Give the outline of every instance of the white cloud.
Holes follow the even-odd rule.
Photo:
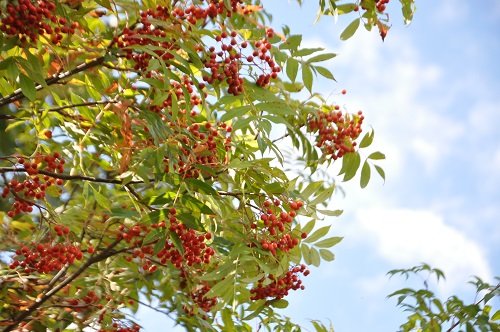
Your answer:
[[[484,136],[490,134],[496,134],[498,131],[498,123],[500,123],[500,103],[496,101],[481,101],[475,104],[472,108],[468,115],[467,121],[471,128],[469,130],[472,138]]]
[[[444,290],[455,290],[461,287],[473,275],[477,275],[488,280],[492,280],[489,266],[482,248],[476,243],[470,240],[465,233],[461,232],[457,229],[446,224],[441,216],[427,210],[397,209],[386,209],[375,208],[358,211],[352,230],[359,232],[359,237],[370,242],[375,251],[388,262],[399,267],[414,265],[420,262],[426,262],[445,271],[447,279]]]
[[[419,59],[418,52],[408,40],[402,38],[396,33],[391,36],[391,42],[382,44],[376,35],[361,31],[348,43],[342,44],[334,64],[338,69],[332,70],[342,84],[349,92],[345,98],[347,108],[352,111],[364,110],[367,124],[372,125],[377,131],[375,144],[387,151],[390,162],[386,172],[398,177],[407,165],[416,161],[430,174],[434,173],[450,154],[457,145],[456,143],[464,131],[463,125],[454,120],[450,114],[445,112],[454,98],[445,99],[440,95],[428,92],[444,84],[445,79],[441,66],[431,63],[425,63]],[[327,95],[331,90],[331,85],[323,91]],[[337,102],[344,103],[344,98],[339,95]]]

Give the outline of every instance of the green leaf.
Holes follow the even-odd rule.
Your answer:
[[[224,324],[224,331],[233,332],[231,331],[236,331],[234,323],[232,318],[232,314],[229,308],[224,308],[221,313],[222,320]]]
[[[314,182],[310,182],[304,190],[303,190],[301,194],[302,198],[307,199],[313,194],[315,193],[322,187],[323,183],[322,181],[318,181]]]
[[[143,241],[147,244],[151,243],[155,240],[160,239],[160,238],[163,234],[163,232],[157,229],[155,230],[150,232],[145,236]]]
[[[378,152],[375,152],[371,153],[368,157],[368,159],[376,160],[380,160],[385,159],[385,155],[383,153],[376,151]]]
[[[28,76],[33,80],[39,84],[46,88],[47,86],[44,75],[42,73],[44,72],[41,61],[29,51],[25,51],[27,55],[27,60],[22,61],[20,59],[19,63],[25,70]]]
[[[184,248],[180,239],[178,235],[174,232],[170,232],[169,234],[172,241],[172,242],[177,250],[183,255],[184,253]]]
[[[36,87],[35,82],[23,74],[19,74],[19,78],[21,90],[24,96],[28,98],[31,101],[35,101],[36,97]]]
[[[329,69],[326,68],[321,66],[315,66],[314,68],[319,74],[328,79],[336,81],[335,80],[335,78]]]
[[[304,240],[304,242],[309,243],[315,242],[316,241],[324,236],[329,232],[331,225],[327,225],[329,226],[324,226],[318,229]]]
[[[301,231],[307,233],[305,234],[309,234],[311,232],[315,225],[315,219],[311,219],[304,227],[302,227]]]
[[[360,18],[358,18],[354,20],[344,29],[340,36],[340,39],[344,41],[352,37],[357,30],[360,24]]]
[[[374,132],[373,130],[371,131],[366,133],[363,138],[359,145],[359,148],[365,148],[372,144],[374,136]]]
[[[312,92],[313,76],[312,71],[309,65],[307,64],[303,64],[302,67],[302,79],[304,84],[309,91]]]
[[[493,321],[499,321],[500,319],[500,310],[497,310],[493,315],[491,319]]]
[[[252,303],[249,308],[249,310],[254,310],[252,313],[244,317],[243,320],[250,320],[257,317],[263,310],[264,309],[268,307],[267,305],[267,301],[261,300]],[[256,306],[255,309],[253,308],[254,304]]]
[[[274,300],[270,302],[270,304],[271,306],[276,308],[283,309],[287,308],[289,303],[288,302],[288,301],[284,299],[280,299],[278,300]]]
[[[302,35],[291,35],[293,36],[289,36],[286,41],[279,46],[279,49],[296,49],[300,46],[302,39]]]
[[[212,195],[216,195],[217,191],[209,184],[207,182],[196,179],[186,179],[185,181],[189,186],[192,190],[205,194]]]
[[[365,188],[369,182],[370,178],[370,172],[371,174],[370,166],[367,161],[365,161],[362,168],[361,173],[360,184],[361,188]]]
[[[261,188],[269,194],[271,194],[275,195],[283,193],[285,190],[285,188],[283,188],[282,184],[278,182],[272,182],[274,183],[266,184]]]
[[[350,153],[346,154],[343,158],[343,163],[341,171],[341,173],[344,172],[344,177],[343,181],[348,181],[354,177],[357,172],[358,169],[361,162],[361,157],[360,159],[359,153],[355,152],[354,153]]]
[[[336,57],[337,54],[333,53],[326,53],[318,55],[317,55],[306,60],[307,63],[320,62],[328,60],[333,58]]]
[[[324,325],[320,322],[316,321],[312,320],[314,321],[311,321],[314,327],[316,332],[328,332],[328,331]]]
[[[311,201],[310,202],[311,205],[314,205],[324,203],[328,201],[331,197],[335,189],[335,187],[329,187],[329,188],[318,190],[318,195]]]
[[[203,226],[201,222],[200,218],[195,217],[193,214],[189,213],[182,213],[177,215],[177,218],[183,222],[188,228],[193,229],[204,232],[206,231]]]
[[[298,82],[295,83],[283,82],[284,87],[286,91],[294,93],[299,92],[304,88],[304,85],[302,83]]]
[[[415,7],[414,0],[403,0],[402,2],[401,0],[402,7],[402,11],[405,23],[405,24],[409,24],[412,20],[413,18],[413,14],[415,10]]]
[[[338,5],[337,8],[338,14],[341,15],[349,13],[353,11],[356,6],[356,4],[348,3],[350,4],[346,4]]]
[[[325,49],[323,48],[304,48],[292,53],[293,56],[296,57],[302,57],[310,55],[316,52],[322,51]]]
[[[374,165],[375,168],[377,172],[384,181],[385,181],[385,172],[380,166],[376,165]]]
[[[286,66],[286,73],[289,79],[294,83],[297,75],[299,64],[299,62],[293,58],[289,58],[287,61]]]
[[[330,251],[326,249],[320,249],[319,252],[322,259],[326,261],[333,261],[335,259],[335,255]]]
[[[222,280],[213,286],[205,295],[206,298],[222,297],[226,292],[231,291],[233,290],[234,277],[232,274],[231,276],[227,276]]]
[[[102,6],[110,10],[111,11],[113,11],[113,6],[112,8],[111,4],[109,0],[96,0],[97,3]]]
[[[311,265],[318,267],[320,265],[321,261],[320,255],[318,251],[314,248],[310,248],[310,251]]]
[[[328,216],[332,216],[336,217],[341,215],[343,212],[344,211],[339,209],[335,210],[327,210],[317,209],[318,212],[324,215]]]
[[[337,244],[342,241],[343,237],[330,237],[332,238],[328,238],[315,243],[313,244],[317,247],[322,248],[329,248]]]
[[[111,207],[109,199],[99,192],[93,187],[92,188],[95,200],[96,201],[98,205],[107,210],[110,210]]]
[[[212,215],[215,214],[209,207],[199,200],[192,196],[186,195],[181,196],[181,201],[184,207],[192,211],[196,212],[200,212],[204,214],[208,214]]]
[[[311,248],[304,244],[301,245],[301,250],[302,256],[304,260],[304,262],[308,265],[312,264],[311,263],[311,253],[310,255]]]
[[[221,122],[225,122],[229,120],[231,120],[236,117],[241,117],[253,109],[250,105],[244,105],[246,106],[241,106],[230,109],[224,113],[220,120]]]

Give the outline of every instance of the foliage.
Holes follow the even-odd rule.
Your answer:
[[[453,331],[488,331],[495,332],[500,330],[500,310],[492,312],[491,300],[500,296],[500,282],[496,286],[488,283],[476,276],[470,283],[476,288],[476,297],[472,303],[467,304],[461,299],[454,295],[444,301],[439,299],[429,288],[428,282],[433,275],[438,280],[446,278],[443,272],[426,264],[422,264],[408,269],[393,270],[387,273],[391,276],[402,275],[407,279],[414,274],[424,278],[424,288],[416,290],[411,288],[403,288],[392,293],[387,297],[391,298],[396,297],[398,306],[409,312],[408,321],[400,326],[401,331],[420,331],[424,332]],[[495,278],[500,281],[499,277]]]
[[[383,169],[372,163],[385,157],[377,151],[363,159],[359,151],[371,145],[374,131],[361,135],[364,116],[360,112],[350,113],[314,92],[314,80],[318,75],[333,81],[333,74],[321,63],[336,56],[319,48],[302,48],[300,35],[292,35],[287,27],[280,33],[270,28],[269,16],[258,1],[226,0],[158,1],[106,0],[1,0],[0,5],[0,192],[0,324],[5,330],[61,331],[91,327],[101,331],[136,331],[140,329],[124,311],[136,312],[139,306],[158,302],[154,309],[170,315],[188,330],[250,331],[255,320],[268,330],[297,331],[301,328],[275,311],[288,305],[284,297],[293,290],[304,289],[303,278],[311,272],[308,266],[335,259],[330,249],[342,239],[330,236],[325,216],[337,216],[342,212],[325,208],[335,189],[335,181],[311,181],[316,170],[338,163],[344,181],[354,178],[361,165],[360,186],[367,186],[373,166],[383,179]],[[362,22],[367,29],[377,26],[384,38],[388,28],[383,21],[386,1],[363,0],[349,5],[320,0],[320,15],[357,13],[356,25]],[[304,164],[300,178],[285,171],[297,158]],[[404,20],[411,20],[413,1],[402,2]],[[350,24],[340,38],[347,39],[355,30]],[[311,322],[318,332],[328,329],[318,321]],[[285,146],[293,148],[292,158],[281,152]]]

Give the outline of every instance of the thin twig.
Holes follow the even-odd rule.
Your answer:
[[[15,116],[11,115],[4,114],[0,114],[0,120],[11,120],[16,118]]]
[[[128,296],[126,297],[146,307],[159,313],[163,314],[172,319],[173,319],[170,314],[171,314],[171,312],[167,312],[159,309],[155,307],[140,300],[130,296]]]
[[[112,250],[122,239],[117,239],[111,244],[102,252],[98,255],[92,256],[72,274],[65,279],[55,287],[46,293],[40,298],[38,299],[31,305],[25,310],[19,314],[14,320],[14,322],[7,326],[2,332],[8,332],[12,331],[22,322],[27,318],[48,300],[59,291],[69,284],[84,272],[88,268],[92,265],[109,257],[116,253]]]
[[[499,288],[500,290],[500,283],[495,287],[491,290],[492,291],[486,293],[480,300],[474,303],[475,305],[479,305],[480,303],[484,301],[487,295],[496,292]],[[450,332],[461,323],[459,318],[456,322],[454,322],[446,332]],[[454,319],[455,320],[456,316]]]
[[[66,180],[80,180],[92,182],[114,184],[123,184],[122,180],[117,179],[113,179],[93,177],[81,175],[72,175],[59,173],[51,172],[44,170],[38,170],[38,174],[46,175],[54,178]],[[21,168],[11,167],[4,167],[0,169],[0,173],[19,172],[26,172],[26,169],[22,167]],[[144,183],[143,181],[132,181],[128,184],[135,184]]]
[[[47,86],[55,84],[69,77],[86,70],[97,66],[103,64],[105,57],[101,56],[96,58],[95,58],[88,62],[83,63],[70,70],[56,75],[46,79],[45,81]],[[15,91],[9,95],[0,99],[0,107],[7,105],[20,100],[24,98],[25,96],[20,88]],[[35,88],[38,91],[43,89],[44,85],[37,84]]]

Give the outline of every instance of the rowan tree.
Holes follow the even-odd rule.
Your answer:
[[[372,144],[373,131],[364,132],[364,115],[359,111],[352,112],[314,92],[313,81],[316,75],[332,80],[334,75],[321,63],[336,56],[322,49],[301,47],[301,36],[292,34],[290,29],[275,30],[259,0],[132,1],[128,0],[16,0],[0,2],[0,210],[0,325],[4,331],[57,331],[93,328],[99,331],[137,331],[141,328],[123,311],[158,302],[156,309],[165,312],[188,330],[252,331],[253,321],[282,332],[301,329],[274,310],[285,306],[288,293],[305,289],[310,267],[335,258],[329,249],[342,239],[328,236],[330,226],[325,216],[337,216],[342,212],[325,208],[335,188],[335,179],[316,180],[314,172],[339,163],[341,180],[353,179],[360,168],[360,186],[366,186],[373,170],[385,176],[377,161],[385,157],[380,151],[365,155],[358,151]],[[388,31],[387,0],[363,0],[351,3],[320,0],[319,15],[349,15],[355,18],[340,35],[347,40],[360,26],[377,30],[383,39]],[[414,10],[412,0],[400,0],[404,20],[410,22]],[[300,177],[284,170],[301,166]],[[312,322],[319,332],[327,329],[321,322]]]

